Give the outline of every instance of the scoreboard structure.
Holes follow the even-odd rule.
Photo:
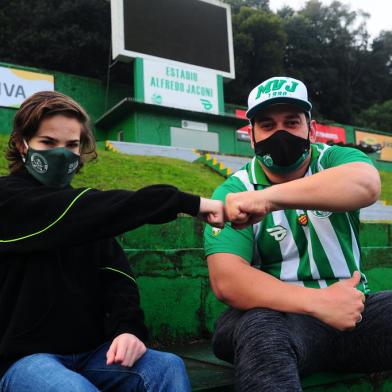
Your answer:
[[[167,60],[189,65],[210,71],[229,79],[235,79],[233,46],[230,5],[214,0],[156,0],[152,1],[140,0],[111,0],[112,38],[113,58],[122,61],[130,61],[135,58]]]
[[[214,151],[228,151],[238,154],[249,154],[248,143],[235,138],[235,132],[243,121],[236,118],[233,114],[225,112],[224,93],[224,80],[228,81],[235,78],[233,39],[230,5],[218,0],[111,0],[112,52],[113,60],[123,62],[133,62],[133,96],[125,98],[100,118],[99,125],[107,129],[107,134],[114,140]]]

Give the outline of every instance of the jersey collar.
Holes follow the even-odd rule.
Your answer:
[[[248,172],[249,180],[252,184],[256,185],[260,185],[269,186],[272,184],[270,182],[263,171],[261,166],[256,157],[254,157],[251,161],[248,166]]]

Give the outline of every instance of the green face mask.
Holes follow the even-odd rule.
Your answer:
[[[28,172],[36,179],[44,185],[55,187],[64,187],[69,185],[80,163],[80,156],[74,153],[68,149],[63,147],[58,147],[47,150],[36,150],[28,147],[27,154],[24,160],[25,166]]]

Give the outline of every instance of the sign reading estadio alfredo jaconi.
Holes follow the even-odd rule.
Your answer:
[[[202,71],[197,68],[172,62],[165,62],[143,59],[143,71],[144,101],[147,103],[170,107],[210,113],[219,114],[218,101],[218,89],[217,76],[214,72]]]

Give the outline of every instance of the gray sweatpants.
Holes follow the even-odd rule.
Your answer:
[[[392,290],[369,295],[366,301],[362,320],[353,330],[341,332],[310,316],[279,312],[263,308],[257,308],[247,311],[229,309],[218,318],[213,340],[213,347],[216,357],[235,364],[236,389],[241,392],[268,392],[272,391],[287,392],[302,391],[300,377],[319,371],[369,372],[392,369]]]

